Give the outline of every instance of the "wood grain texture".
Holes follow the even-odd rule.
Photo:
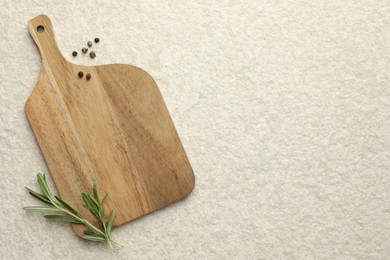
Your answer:
[[[87,191],[91,192],[95,182],[101,194],[109,193],[105,209],[108,213],[114,207],[118,214],[113,226],[120,225],[185,198],[193,189],[195,181],[193,172],[161,94],[153,78],[142,69],[129,65],[117,64],[98,66],[82,66],[71,63],[63,57],[56,44],[51,23],[47,16],[42,15],[30,20],[28,28],[40,51],[43,64],[38,82],[25,105],[25,111],[60,195],[67,201],[74,205],[80,205],[81,193]],[[92,74],[92,78],[88,81],[84,78],[80,79],[77,75],[79,71]],[[80,235],[83,230],[80,226],[74,225],[75,232]],[[37,32],[38,25],[45,27],[43,32]],[[93,220],[92,216],[78,207]]]

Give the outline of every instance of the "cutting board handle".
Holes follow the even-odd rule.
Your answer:
[[[28,24],[28,28],[31,35],[38,47],[40,51],[43,60],[47,61],[52,60],[56,60],[60,59],[61,60],[65,59],[61,53],[59,49],[55,40],[54,35],[52,24],[48,16],[43,14],[30,20]]]

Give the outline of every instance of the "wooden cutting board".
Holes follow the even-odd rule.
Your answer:
[[[108,214],[113,207],[118,212],[113,226],[120,225],[173,203],[186,197],[193,189],[195,180],[192,169],[160,92],[153,78],[143,70],[132,65],[117,64],[97,66],[84,66],[71,63],[63,57],[55,41],[51,21],[46,15],[41,15],[29,21],[28,28],[40,51],[43,63],[38,82],[25,105],[25,111],[45,159],[58,191],[62,198],[74,205],[92,220],[94,218],[80,206],[82,192],[92,192],[93,184],[97,184],[100,195],[108,194],[105,210]],[[79,70],[92,75],[90,80],[78,77]],[[79,225],[72,225],[77,234],[81,235],[83,230]]]

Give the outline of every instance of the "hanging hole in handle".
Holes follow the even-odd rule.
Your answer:
[[[45,29],[44,26],[40,25],[37,27],[37,31],[40,33],[44,32]]]

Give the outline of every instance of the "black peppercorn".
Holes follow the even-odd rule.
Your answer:
[[[92,42],[90,41],[87,42],[88,47],[91,47],[92,46]]]
[[[79,71],[78,74],[79,78],[82,78],[84,74],[82,71]]]
[[[96,53],[93,51],[91,51],[90,54],[89,54],[92,59],[96,57]]]
[[[78,53],[75,51],[73,51],[72,54],[75,58],[76,57]]]
[[[89,80],[91,79],[91,74],[87,73],[89,74],[86,74],[86,79]]]
[[[94,40],[96,44],[97,43],[99,42],[99,38],[95,38]]]
[[[82,53],[86,54],[88,51],[88,49],[86,48],[82,48]]]

